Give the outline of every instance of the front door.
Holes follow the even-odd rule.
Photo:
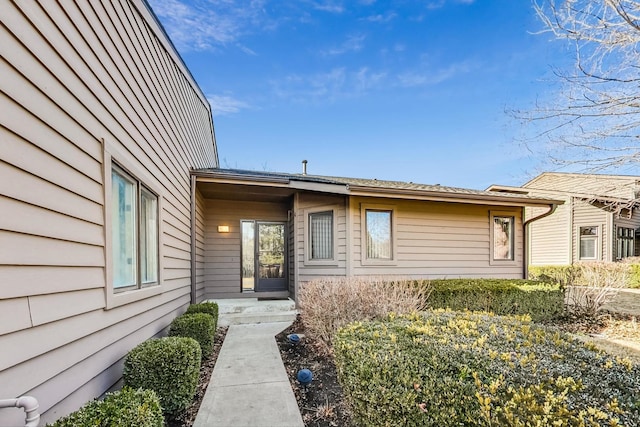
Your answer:
[[[281,222],[242,221],[242,292],[253,291],[259,292],[276,291],[284,291],[288,289],[286,269],[286,247],[285,242],[286,224]]]

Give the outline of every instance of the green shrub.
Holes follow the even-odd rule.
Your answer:
[[[50,426],[54,427],[114,426],[131,427],[158,427],[164,425],[164,418],[158,397],[154,391],[140,389],[136,390],[124,387],[121,391],[107,394],[104,400],[95,400],[88,403],[78,410],[67,416],[58,420]]]
[[[165,414],[174,415],[185,409],[192,401],[198,383],[201,358],[200,346],[195,339],[184,337],[168,337],[159,339],[151,339],[140,344],[128,353],[124,363],[123,379],[126,386],[154,390],[158,396]]]
[[[188,307],[186,314],[201,313],[205,313],[211,315],[214,319],[214,331],[217,327],[218,320],[219,314],[219,308],[217,303],[208,301],[200,303],[196,304],[193,304]]]
[[[501,315],[521,315],[526,314],[536,321],[546,320],[560,315],[564,308],[564,294],[558,285],[546,282],[522,280],[492,279],[445,279],[430,281],[431,292],[428,302],[428,306],[433,309],[444,308],[455,310],[486,311]]]
[[[629,264],[629,274],[628,278],[627,287],[632,288],[640,288],[640,257],[629,257],[623,259],[623,263]]]
[[[529,266],[528,271],[529,279],[557,283],[561,286],[564,287],[575,284],[580,277],[581,273],[579,265],[550,265],[548,266]]]
[[[391,318],[385,321],[356,322],[340,330],[334,341],[335,358],[339,379],[357,425],[368,426],[540,426],[545,425],[588,426],[635,425],[640,416],[640,368],[625,359],[616,359],[555,330],[534,324],[527,317],[502,317],[482,313],[437,311]]]
[[[215,333],[215,321],[211,315],[204,313],[196,313],[190,314],[186,313],[172,320],[169,331],[169,336],[188,337],[195,339],[200,345],[202,358],[205,359],[211,355],[213,348],[213,344]]]

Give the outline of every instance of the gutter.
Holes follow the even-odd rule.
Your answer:
[[[528,278],[528,266],[529,262],[528,257],[528,250],[527,229],[528,225],[535,221],[542,219],[551,215],[557,210],[558,204],[552,202],[549,206],[549,211],[546,212],[538,216],[531,218],[527,220],[523,223],[523,250],[524,254],[523,271],[523,278],[526,279]]]
[[[9,408],[18,407],[22,408],[26,412],[25,427],[38,427],[40,419],[40,415],[38,411],[39,407],[39,404],[36,398],[29,396],[22,396],[15,399],[8,399],[0,400],[0,408]]]

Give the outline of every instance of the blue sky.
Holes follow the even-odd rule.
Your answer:
[[[339,0],[149,0],[152,7],[212,106],[221,167],[300,173],[302,160],[307,158],[309,174],[385,179],[482,189],[491,184],[520,185],[538,172],[544,154],[527,150],[518,142],[524,130],[505,110],[532,107],[537,100],[553,96],[550,83],[552,67],[567,65],[570,53],[560,42],[553,42],[547,34],[533,34],[543,29],[528,0],[425,0],[421,1]]]

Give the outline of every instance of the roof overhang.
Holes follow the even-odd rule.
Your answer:
[[[371,186],[332,182],[327,179],[317,179],[312,177],[298,176],[289,176],[276,174],[248,173],[244,171],[240,173],[224,170],[196,170],[191,172],[198,183],[205,183],[236,186],[236,191],[243,191],[243,188],[252,189],[273,189],[288,190],[280,193],[289,195],[299,191],[305,191],[353,196],[443,202],[481,205],[529,207],[559,205],[565,203],[561,200],[497,192],[471,192],[434,191],[419,189],[408,189]]]

